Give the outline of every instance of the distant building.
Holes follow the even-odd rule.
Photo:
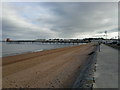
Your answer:
[[[38,39],[35,41],[46,41],[46,39]]]
[[[92,42],[101,42],[105,39],[101,38],[86,38],[82,40],[85,40],[83,41]]]

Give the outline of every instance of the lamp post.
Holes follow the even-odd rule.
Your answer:
[[[107,31],[104,32],[106,36],[106,44],[107,42]]]
[[[106,37],[107,40],[107,31],[105,31]]]

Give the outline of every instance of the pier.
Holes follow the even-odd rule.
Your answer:
[[[43,39],[40,39],[36,40],[8,40],[3,42],[12,43],[18,44],[23,43],[40,43],[45,44],[43,43],[56,44],[75,44],[76,43],[77,44],[82,43],[86,43],[88,42],[80,39],[48,39],[50,40]]]

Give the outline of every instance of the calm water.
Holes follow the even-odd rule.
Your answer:
[[[60,48],[69,46],[73,46],[73,45],[73,44],[48,44],[46,43],[47,44],[37,43],[29,43],[25,42],[27,43],[21,43],[19,44],[15,43],[17,44],[13,43],[2,42],[1,44],[0,42],[0,47],[2,44],[2,50],[0,50],[1,51],[0,54],[1,52],[3,57],[6,56],[10,56],[23,53],[31,52],[35,52],[45,50],[57,48]],[[77,45],[79,44],[74,44],[74,45]]]

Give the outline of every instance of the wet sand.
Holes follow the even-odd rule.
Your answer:
[[[2,58],[3,65],[2,69],[3,74],[2,78],[3,76],[2,84],[3,82],[3,88],[68,88],[72,86],[78,76],[80,72],[81,66],[87,61],[90,56],[89,54],[94,50],[95,46],[92,44],[87,44],[83,45],[76,46],[61,48],[57,49],[47,50],[39,52],[30,53],[13,56],[10,56]]]

